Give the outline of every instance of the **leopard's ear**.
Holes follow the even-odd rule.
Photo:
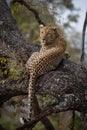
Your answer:
[[[53,27],[53,29],[55,32],[57,28],[55,27]]]
[[[42,23],[40,26],[40,29],[44,27],[44,25]]]

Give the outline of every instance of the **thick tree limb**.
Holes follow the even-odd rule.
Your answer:
[[[87,108],[86,110],[87,104],[86,100],[87,88],[87,70],[83,68],[81,68],[78,75],[79,83],[80,84],[78,87],[78,82],[76,77],[75,76],[75,72],[78,67],[79,66],[72,62],[67,60],[63,60],[60,66],[54,71],[52,71],[44,75],[37,79],[36,88],[35,86],[37,94],[43,95],[50,94],[56,97],[57,98],[63,98],[61,97],[68,94],[73,94],[74,96],[77,100],[78,110],[81,111],[87,112]],[[10,98],[14,96],[27,94],[28,78],[24,78],[19,80],[7,79],[5,83],[1,83],[0,86],[0,103],[2,103]],[[73,107],[74,109],[74,104]]]

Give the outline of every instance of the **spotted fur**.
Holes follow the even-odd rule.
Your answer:
[[[63,35],[63,33],[60,27],[45,26],[41,25],[40,26],[40,37],[42,48],[41,46],[40,52],[34,52],[28,60],[26,64],[26,68],[28,69],[30,76],[28,92],[28,103],[29,107],[28,118],[30,121],[32,114],[32,108],[35,92],[35,85],[37,77],[41,75],[46,73],[47,72],[56,68],[62,59],[64,53],[66,48],[66,41]]]

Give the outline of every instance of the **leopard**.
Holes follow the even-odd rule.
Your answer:
[[[64,35],[63,29],[59,26],[44,25],[40,25],[40,40],[41,48],[39,52],[34,52],[30,57],[26,63],[26,65],[25,66],[29,74],[30,79],[29,79],[28,96],[28,121],[31,121],[32,115],[32,107],[34,102],[35,92],[35,86],[37,78],[42,75],[50,71],[55,69],[59,64],[63,58],[63,56],[67,46],[67,42]]]

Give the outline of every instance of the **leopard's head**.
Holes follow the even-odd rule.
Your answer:
[[[57,36],[57,28],[52,26],[48,26],[40,25],[40,37],[41,43],[42,45],[46,45],[54,43],[55,40]]]

